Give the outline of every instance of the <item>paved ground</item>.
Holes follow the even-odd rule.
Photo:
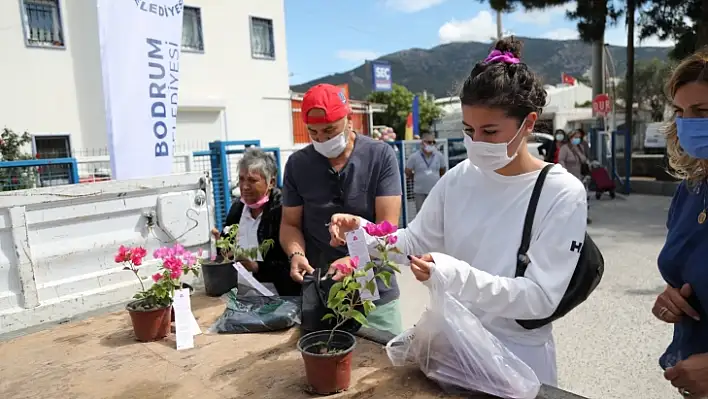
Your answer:
[[[671,337],[671,328],[656,321],[650,312],[653,301],[663,285],[656,266],[656,259],[665,238],[665,219],[670,201],[667,197],[633,195],[626,199],[622,198],[612,201],[606,196],[600,201],[592,200],[590,233],[603,252],[606,263],[605,276],[600,286],[588,301],[555,326],[561,388],[594,399],[634,398],[639,399],[664,399],[679,396],[663,378],[657,360]],[[428,302],[427,290],[414,280],[408,271],[401,280],[404,309],[404,323],[409,326],[416,322],[422,310]]]

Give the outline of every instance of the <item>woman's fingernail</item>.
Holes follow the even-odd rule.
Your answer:
[[[412,256],[411,255],[407,255],[408,260],[412,260]]]

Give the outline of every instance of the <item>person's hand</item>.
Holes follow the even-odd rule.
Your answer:
[[[293,256],[290,263],[290,277],[296,282],[302,283],[304,279],[304,274],[310,274],[314,272],[314,268],[311,267],[306,257],[298,254]]]
[[[679,362],[673,367],[666,369],[664,376],[674,387],[678,388],[680,393],[685,397],[698,399],[708,395],[708,352],[691,356],[685,360]]]
[[[658,319],[667,323],[678,323],[684,315],[692,318],[697,321],[700,319],[698,312],[689,305],[687,300],[692,294],[692,289],[689,284],[685,284],[679,289],[667,285],[666,289],[658,296],[652,309],[652,312]]]
[[[257,273],[259,269],[258,264],[256,261],[245,259],[240,259],[242,260],[238,260],[238,261],[244,268],[252,273]]]
[[[332,215],[329,226],[329,231],[331,236],[330,245],[334,247],[345,245],[346,243],[345,233],[358,229],[360,227],[360,217],[348,214],[339,213]]]
[[[219,231],[215,228],[212,228],[211,231],[212,236],[217,240],[219,239],[221,235]]]
[[[421,282],[427,281],[430,278],[432,270],[435,264],[433,259],[430,254],[426,254],[419,257],[409,255],[408,258],[411,262],[411,269],[416,279]]]

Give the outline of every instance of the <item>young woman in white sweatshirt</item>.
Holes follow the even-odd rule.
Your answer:
[[[516,319],[543,319],[553,314],[567,289],[579,258],[579,249],[585,238],[587,210],[585,190],[582,183],[559,165],[554,166],[547,175],[536,211],[528,255],[530,262],[524,277],[515,277],[517,253],[520,244],[526,211],[536,179],[546,163],[528,153],[526,142],[546,102],[546,93],[540,80],[519,58],[522,44],[512,37],[498,41],[489,57],[476,65],[462,87],[460,96],[463,116],[465,146],[469,158],[445,174],[434,187],[421,210],[407,228],[398,230],[397,248],[410,260],[411,268],[417,279],[426,283],[434,270],[440,272],[448,283],[447,291],[452,293],[476,315],[485,327],[534,370],[542,383],[557,386],[556,356],[551,324],[532,330],[523,329]],[[333,216],[330,226],[332,245],[343,245],[345,233],[368,222],[355,216],[339,214]]]

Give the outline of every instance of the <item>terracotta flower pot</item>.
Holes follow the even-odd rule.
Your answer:
[[[349,389],[351,378],[351,363],[354,349],[356,345],[356,338],[351,334],[344,331],[335,331],[329,346],[329,353],[326,348],[332,330],[327,331],[317,331],[305,335],[298,340],[297,347],[302,355],[305,365],[306,378],[312,392],[324,395],[334,394]]]
[[[126,307],[130,315],[136,339],[142,342],[147,342],[160,340],[164,338],[169,334],[171,323],[170,318],[172,306],[154,309],[144,310],[134,305],[140,301],[135,301],[128,304]]]

